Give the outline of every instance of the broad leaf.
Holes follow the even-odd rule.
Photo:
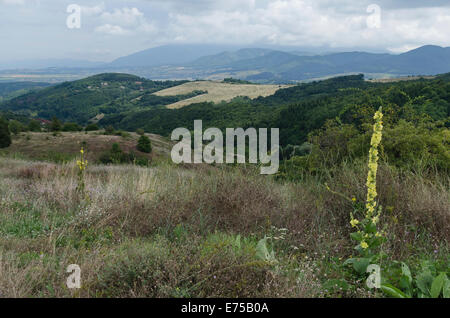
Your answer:
[[[410,298],[400,290],[397,288],[389,284],[382,284],[381,287],[382,291],[386,293],[388,295],[395,298]]]
[[[434,279],[432,284],[431,286],[431,290],[430,294],[432,298],[438,298],[441,293],[441,291],[447,278],[445,273],[442,273]]]
[[[353,267],[359,274],[363,274],[366,273],[367,267],[369,266],[370,262],[370,258],[357,258],[353,263]]]

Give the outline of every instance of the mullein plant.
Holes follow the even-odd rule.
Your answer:
[[[84,174],[86,169],[88,165],[88,161],[86,160],[85,159],[84,154],[84,150],[85,149],[81,148],[80,153],[80,160],[77,160],[78,172],[78,185],[76,189],[81,195],[86,196],[85,191],[85,187]]]
[[[353,206],[353,212],[350,213],[350,224],[355,231],[351,234],[351,238],[357,242],[355,249],[361,257],[346,260],[345,264],[353,264],[354,269],[360,274],[364,274],[369,264],[375,261],[379,261],[379,248],[384,240],[384,233],[381,233],[378,228],[379,219],[382,212],[382,207],[377,205],[376,196],[377,198],[376,181],[379,155],[378,150],[382,137],[383,124],[382,120],[383,116],[381,107],[374,115],[375,122],[373,128],[373,134],[371,140],[371,147],[369,153],[368,174],[366,183],[367,189],[367,198],[365,204],[357,202],[356,198],[352,198]]]
[[[376,250],[381,244],[383,240],[383,235],[378,230],[377,224],[382,211],[382,207],[377,205],[376,196],[377,198],[376,181],[378,166],[378,150],[382,137],[383,124],[382,121],[383,114],[382,113],[381,108],[375,113],[374,117],[375,123],[373,127],[373,134],[371,140],[371,147],[369,153],[368,174],[366,183],[367,189],[367,199],[364,209],[356,203],[356,199],[351,199],[354,203],[354,210],[351,214],[350,225],[358,231],[351,234],[351,237],[358,242],[358,244],[355,249],[364,256],[369,256],[376,252]]]

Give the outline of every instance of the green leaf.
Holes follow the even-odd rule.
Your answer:
[[[382,284],[381,287],[382,291],[386,293],[388,295],[395,298],[411,298],[407,296],[407,295],[397,288],[389,284]]]
[[[446,298],[450,298],[450,280],[446,277],[443,288],[443,297]]]
[[[349,265],[351,265],[355,262],[356,258],[349,258],[351,259],[347,259],[343,264],[344,266]]]
[[[373,234],[377,232],[376,224],[372,223],[374,222],[370,222],[366,225],[365,230],[366,233],[371,233]]]
[[[409,281],[408,277],[406,275],[402,275],[399,281],[399,286],[408,296],[412,296],[413,294],[412,290],[412,286],[410,282]]]
[[[269,252],[267,248],[267,237],[264,237],[266,238],[260,240],[257,245],[256,248],[256,257],[260,259],[265,261],[266,260],[269,258]]]
[[[370,258],[357,258],[353,263],[353,267],[359,274],[363,274],[366,273],[367,267],[369,266],[370,262]]]
[[[267,237],[264,237],[266,238],[260,240],[257,245],[256,248],[256,257],[264,261],[269,262],[276,262],[275,255],[273,249],[270,253],[267,247]]]
[[[416,285],[425,296],[431,296],[431,286],[433,282],[434,279],[430,271],[425,271],[423,272],[417,276],[416,281]]]
[[[234,247],[238,250],[242,249],[241,248],[241,238],[240,234],[238,235],[237,236],[234,243]]]
[[[432,298],[438,298],[444,285],[444,283],[446,279],[447,278],[445,273],[442,273],[434,279],[432,284],[431,286],[431,290],[430,294]]]
[[[409,283],[412,283],[412,277],[411,272],[408,266],[403,262],[402,261],[401,266],[402,274],[408,278]]]
[[[351,233],[350,236],[353,239],[357,241],[361,241],[363,238],[363,237],[362,233],[358,232],[353,232],[355,233]]]

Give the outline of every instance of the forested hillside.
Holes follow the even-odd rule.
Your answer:
[[[145,98],[142,104],[137,103],[140,101],[134,99],[144,94],[141,92],[150,93],[184,83],[186,81],[152,81],[128,74],[110,73],[112,74],[101,74],[84,79],[72,82],[68,82],[42,90],[26,94],[13,99],[1,105],[0,109],[13,111],[33,117],[37,117],[49,119],[55,116],[65,121],[72,121],[80,123],[85,123],[90,119],[101,113],[105,114],[132,109],[135,110],[140,106],[148,106],[153,104]],[[170,99],[167,103],[173,102]]]

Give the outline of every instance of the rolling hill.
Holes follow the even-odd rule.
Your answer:
[[[133,75],[114,73],[109,74],[101,74],[93,76],[80,80],[71,82],[67,82],[23,95],[6,102],[0,105],[0,110],[6,110],[33,117],[37,117],[48,119],[55,116],[65,121],[71,121],[81,123],[85,123],[90,119],[101,113],[106,114],[129,110],[133,108],[137,109],[138,98],[145,93],[150,93],[184,83],[186,81],[151,81]]]

